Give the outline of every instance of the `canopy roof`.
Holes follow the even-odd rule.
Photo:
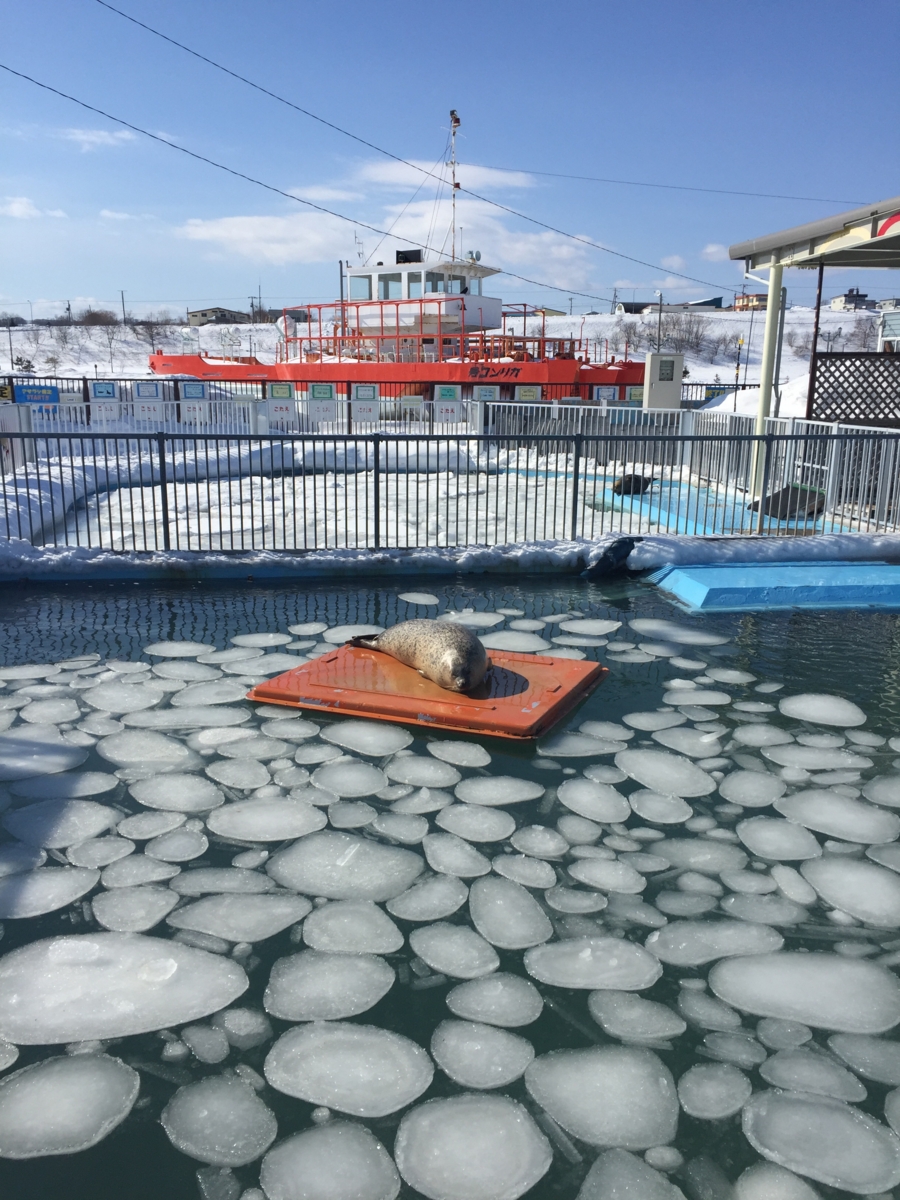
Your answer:
[[[794,267],[816,267],[821,264],[832,267],[900,268],[900,196],[868,205],[826,218],[732,245],[729,249],[730,259],[746,261],[748,269],[763,269],[778,265]]]

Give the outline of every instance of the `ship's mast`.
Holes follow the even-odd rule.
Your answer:
[[[456,134],[461,122],[456,109],[451,109],[450,113],[451,151],[450,163],[452,184],[451,189],[451,260],[455,261],[456,239],[456,195],[459,185],[456,180],[456,155],[455,150]]]

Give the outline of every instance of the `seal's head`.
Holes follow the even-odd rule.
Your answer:
[[[439,675],[435,682],[446,689],[461,693],[469,692],[481,683],[490,667],[490,661],[485,654],[467,652],[462,648],[453,647],[447,651],[440,662]]]

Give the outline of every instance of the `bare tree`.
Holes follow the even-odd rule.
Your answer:
[[[877,320],[870,316],[857,316],[853,329],[846,339],[848,344],[861,351],[870,351],[876,343],[877,337]]]
[[[113,351],[120,339],[122,330],[118,324],[104,324],[102,327],[102,332],[107,345],[110,365],[110,371],[114,372],[113,357]]]
[[[99,309],[95,310],[89,307],[76,314],[75,318],[75,322],[82,325],[91,326],[99,326],[114,325],[118,323],[118,319],[115,313],[110,310]]]
[[[793,354],[799,358],[807,358],[810,356],[812,344],[812,335],[811,331],[806,331],[801,335],[795,330],[789,330],[785,336],[785,342],[791,349]]]

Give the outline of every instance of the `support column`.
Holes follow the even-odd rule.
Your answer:
[[[772,389],[777,348],[783,268],[781,264],[775,264],[769,270],[767,309],[761,368],[760,391],[755,432],[759,436],[766,432],[765,423],[770,414]]]
[[[782,264],[769,267],[768,292],[760,382],[760,391],[755,430],[758,439],[766,433],[766,421],[770,414],[772,391],[780,318],[780,305],[783,271]],[[762,521],[764,500],[762,493],[765,485],[766,466],[763,442],[757,441],[753,446],[751,481],[751,493],[759,502],[760,522]]]

